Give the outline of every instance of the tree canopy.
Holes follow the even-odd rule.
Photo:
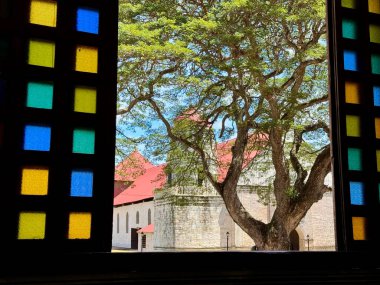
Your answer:
[[[326,39],[325,1],[297,0],[262,1],[228,0],[120,0],[119,32],[118,125],[118,151],[122,154],[137,144],[145,144],[145,150],[158,160],[167,158],[167,154],[179,147],[188,161],[198,161],[204,175],[222,197],[232,218],[255,242],[259,249],[289,249],[289,233],[295,229],[310,207],[331,189],[324,184],[325,177],[331,170],[329,137],[328,78]],[[247,154],[254,149],[260,149],[261,157],[265,157],[273,172],[271,184],[276,203],[276,209],[270,222],[266,224],[256,219],[245,210],[238,197],[236,188],[246,162]],[[210,149],[210,140],[222,141],[233,138],[232,157],[224,180],[217,180],[212,169],[218,162]],[[179,123],[178,118],[187,118]]]

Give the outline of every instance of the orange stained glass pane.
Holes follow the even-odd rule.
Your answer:
[[[367,239],[366,234],[366,218],[362,217],[352,217],[353,235],[353,239],[356,240],[365,240]]]
[[[369,12],[373,13],[380,14],[380,0],[368,0],[368,2]]]
[[[24,195],[47,195],[48,191],[48,178],[49,172],[47,169],[25,168],[22,171],[22,175],[21,194]]]
[[[35,24],[52,27],[56,27],[57,13],[57,5],[56,1],[44,0],[33,0],[31,1],[30,12],[30,23]]]
[[[376,139],[380,139],[380,118],[375,118],[375,129]]]
[[[92,73],[97,73],[98,71],[98,48],[94,47],[84,46],[78,46],[76,50],[76,60],[75,69],[76,71]]]
[[[91,213],[83,213],[80,212],[76,213],[70,213],[69,220],[69,227],[68,238],[71,239],[90,239],[91,235]]]
[[[358,83],[346,81],[345,84],[345,97],[346,103],[355,104],[360,104],[359,88],[359,84]]]

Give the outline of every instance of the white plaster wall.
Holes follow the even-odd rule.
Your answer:
[[[116,247],[127,248],[131,248],[131,228],[142,228],[148,225],[148,210],[151,209],[151,218],[152,224],[154,221],[154,201],[149,201],[147,202],[143,202],[122,206],[118,207],[114,207],[113,214],[113,227],[112,242],[112,246]],[[127,211],[129,215],[129,223],[128,232],[126,232],[126,215]],[[119,232],[117,232],[117,216],[119,213]],[[139,223],[136,223],[136,216],[137,210],[139,213]]]

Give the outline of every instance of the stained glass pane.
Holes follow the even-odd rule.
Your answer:
[[[27,88],[27,107],[39,108],[48,109],[52,109],[53,101],[53,85],[47,83],[29,82]]]
[[[56,27],[57,11],[57,5],[56,1],[42,0],[32,0],[31,2],[30,13],[30,23],[35,24],[52,27]]]
[[[81,129],[75,129],[73,135],[73,152],[75,153],[90,154],[94,154],[95,146],[95,133],[93,130]]]
[[[353,148],[349,148],[348,151],[348,169],[351,170],[362,170],[362,151],[359,149]]]
[[[347,82],[349,81],[345,82],[345,93],[346,103],[354,104],[358,104],[360,103],[359,88],[359,84],[354,82]]]
[[[24,195],[47,195],[48,191],[48,178],[49,172],[47,169],[25,168],[22,171],[22,175],[21,194]]]
[[[379,14],[380,12],[380,0],[368,0],[368,2],[369,12],[374,13],[375,13]]]
[[[351,8],[353,9],[356,8],[356,0],[341,0],[341,3],[342,7]]]
[[[70,213],[69,220],[69,227],[68,238],[71,239],[90,239],[91,235],[91,213]]]
[[[360,136],[360,117],[356,116],[348,115],[346,117],[346,124],[347,136],[358,137]]]
[[[344,69],[346,70],[357,71],[358,69],[358,62],[357,53],[353,51],[345,50],[344,53]]]
[[[78,46],[76,52],[76,61],[75,70],[77,71],[93,73],[97,73],[98,71],[98,49],[94,47],[82,46]]]
[[[29,55],[28,62],[31,66],[32,65],[47,67],[54,67],[55,57],[55,45],[53,42],[40,40],[31,40],[29,43]]]
[[[353,239],[356,240],[366,240],[366,219],[363,217],[352,217],[353,233]]]
[[[96,99],[97,93],[95,88],[81,87],[76,87],[75,90],[74,111],[78,112],[89,113],[96,113]]]
[[[99,12],[96,10],[88,8],[78,8],[77,13],[77,31],[85,32],[89,33],[98,34],[99,28]]]
[[[78,197],[92,197],[93,185],[93,173],[92,171],[80,170],[73,170],[71,176],[71,196]]]
[[[364,186],[362,182],[350,182],[349,184],[350,190],[351,205],[364,205]]]
[[[28,125],[25,127],[24,136],[24,150],[50,151],[50,146],[51,128],[49,127],[33,125]]]
[[[45,237],[45,230],[46,214],[42,212],[22,212],[19,216],[19,218],[18,239],[44,239]]]
[[[358,37],[358,29],[357,22],[353,20],[349,19],[343,19],[342,22],[342,29],[343,37],[346,38],[353,39],[357,39]]]

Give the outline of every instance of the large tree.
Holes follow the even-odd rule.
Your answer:
[[[268,1],[242,0],[121,0],[119,23],[119,110],[119,150],[133,143],[146,143],[146,150],[159,157],[175,145],[187,150],[186,159],[192,154],[194,161],[200,162],[202,173],[221,196],[231,217],[254,241],[260,250],[287,250],[290,246],[289,233],[295,229],[312,205],[331,189],[323,183],[331,168],[328,122],[328,83],[327,78],[325,0],[272,0]],[[268,225],[256,219],[244,208],[237,194],[238,181],[247,165],[247,158],[253,147],[269,157],[273,176],[271,183],[276,209]],[[215,158],[209,148],[210,131],[220,140],[234,138],[231,148],[232,156],[226,176],[219,180],[215,175]],[[190,118],[183,123],[178,124],[178,118]]]

